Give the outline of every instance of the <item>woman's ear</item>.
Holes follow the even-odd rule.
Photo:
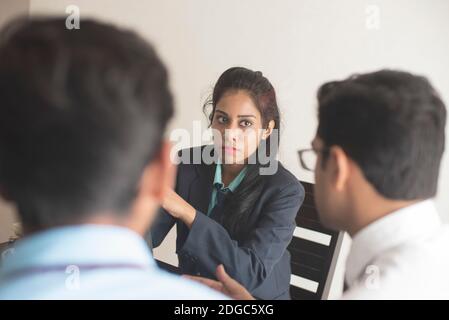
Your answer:
[[[267,127],[264,131],[262,137],[263,140],[266,140],[272,133],[275,126],[275,122],[274,120],[270,120]]]

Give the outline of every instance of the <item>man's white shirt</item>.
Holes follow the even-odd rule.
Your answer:
[[[345,279],[349,289],[343,294],[343,299],[449,299],[449,227],[443,224],[432,200],[426,200],[401,209],[386,216],[372,223],[357,233],[353,238],[351,249],[347,259]]]

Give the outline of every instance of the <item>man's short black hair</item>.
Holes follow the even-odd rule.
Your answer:
[[[91,20],[82,20],[80,29],[67,30],[63,18],[16,19],[0,32],[0,184],[3,194],[16,203],[22,221],[29,229],[38,229],[80,222],[90,214],[100,211],[126,212],[135,196],[143,170],[158,153],[166,126],[173,113],[172,98],[168,85],[168,77],[166,69],[151,45],[133,32]]]
[[[377,72],[353,76],[345,80],[326,83],[318,90],[319,120],[318,135],[328,147],[338,145],[360,166],[366,178],[380,194],[388,198],[405,200],[424,199],[436,196],[441,157],[444,151],[445,137],[446,108],[439,96],[426,78],[405,72],[386,70],[382,70]]]

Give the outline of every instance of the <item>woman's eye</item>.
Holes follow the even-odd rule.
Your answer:
[[[242,120],[240,123],[241,126],[244,127],[248,127],[252,125],[252,123],[250,121],[246,120]]]
[[[217,118],[216,118],[218,122],[218,123],[223,124],[227,122],[227,118],[223,116],[217,116]]]

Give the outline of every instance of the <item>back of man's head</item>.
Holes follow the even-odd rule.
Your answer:
[[[337,81],[324,84],[318,92],[319,110],[319,126],[317,134],[326,147],[340,146],[345,152],[360,168],[368,182],[385,198],[397,200],[407,200],[426,199],[436,195],[440,163],[445,144],[446,107],[426,78],[399,71],[382,70],[377,72],[354,76],[342,81]]]
[[[22,221],[27,228],[40,229],[79,222],[96,211],[111,211],[118,214],[126,212],[136,194],[140,177],[145,167],[158,153],[166,125],[173,112],[172,99],[168,86],[167,72],[153,48],[135,33],[109,25],[88,20],[82,21],[80,30],[66,30],[64,19],[57,18],[16,20],[1,31],[0,39],[0,184],[3,194],[16,204]]]

